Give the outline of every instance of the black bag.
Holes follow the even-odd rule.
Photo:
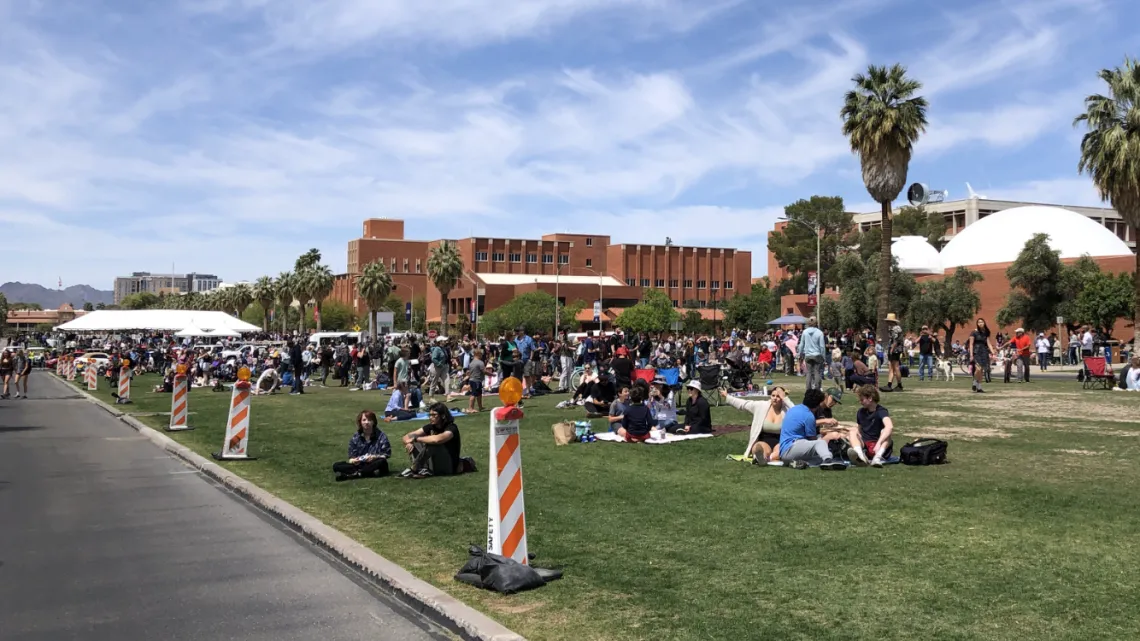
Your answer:
[[[945,441],[931,438],[925,438],[913,441],[903,446],[900,452],[900,462],[906,465],[934,465],[948,463],[946,457],[948,445]]]
[[[543,586],[548,581],[561,578],[561,571],[539,570],[506,557],[487,552],[477,546],[471,546],[469,550],[470,558],[454,578],[473,586],[498,592],[502,594],[511,594]]]

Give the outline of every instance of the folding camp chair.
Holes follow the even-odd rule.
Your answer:
[[[717,364],[710,364],[708,365],[702,365],[697,367],[697,377],[701,387],[701,393],[711,405],[719,406],[721,400],[719,392],[722,381],[721,365]]]
[[[680,372],[678,368],[669,368],[667,369],[660,369],[656,370],[657,376],[664,380],[669,387],[674,390],[679,389],[680,379]]]
[[[1083,357],[1083,385],[1084,389],[1091,389],[1098,386],[1102,389],[1111,389],[1115,383],[1115,377],[1112,370],[1111,365],[1107,363],[1105,358],[1103,357]]]
[[[652,385],[656,375],[656,370],[652,368],[648,368],[644,369],[634,369],[633,380],[643,380]]]

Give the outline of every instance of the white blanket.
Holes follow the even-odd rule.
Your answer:
[[[644,443],[649,444],[657,445],[664,444],[669,444],[687,440],[706,438],[712,437],[712,434],[687,434],[683,435],[665,434],[665,438],[651,438]],[[624,439],[615,432],[608,432],[595,435],[598,441],[604,441],[624,443]]]

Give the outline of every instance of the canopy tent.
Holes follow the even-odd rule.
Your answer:
[[[806,323],[807,319],[800,315],[790,314],[782,316],[767,323],[769,325],[801,325]]]
[[[211,335],[209,331],[201,329],[195,326],[191,325],[174,334],[177,337],[205,337]]]
[[[113,332],[148,331],[176,332],[192,327],[208,330],[224,329],[242,333],[260,331],[259,327],[243,321],[223,312],[190,310],[101,310],[90,312],[71,321],[57,326],[56,330],[68,332]]]
[[[241,335],[239,332],[232,330],[224,328],[217,328],[208,332],[206,335],[210,337],[240,337]]]

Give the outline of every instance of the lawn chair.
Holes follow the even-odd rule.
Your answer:
[[[1115,378],[1111,366],[1104,357],[1083,357],[1083,385],[1084,389],[1091,389],[1098,386],[1102,389],[1111,389],[1115,383]]]
[[[634,369],[633,380],[643,380],[647,383],[652,384],[656,375],[656,370],[652,368],[648,368],[644,369]]]
[[[697,377],[701,387],[701,393],[711,405],[719,406],[721,401],[719,391],[721,386],[722,378],[721,366],[718,364],[711,364],[707,365],[702,365],[697,367]]]
[[[680,372],[678,368],[672,368],[664,369],[665,368],[656,370],[656,375],[663,379],[670,388],[676,390],[680,388]]]

